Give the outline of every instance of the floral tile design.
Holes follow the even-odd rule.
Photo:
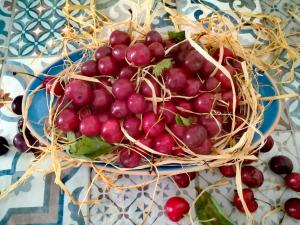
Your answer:
[[[12,0],[2,0],[0,3],[0,58],[3,58],[6,54],[7,50],[6,46],[8,46],[8,41],[10,28],[11,20]]]

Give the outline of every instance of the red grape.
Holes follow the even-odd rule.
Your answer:
[[[187,128],[186,132],[183,137],[183,140],[186,145],[191,148],[196,148],[202,145],[202,143],[206,140],[207,136],[207,132],[205,128],[203,126],[199,125],[191,125]]]
[[[176,109],[175,105],[171,102],[164,102],[160,104],[159,105],[158,110],[159,108],[159,114],[162,114],[166,122],[166,123],[171,124],[169,123],[174,123],[175,121]]]
[[[134,89],[133,85],[128,79],[124,78],[120,78],[114,82],[112,86],[112,91],[114,95],[117,99],[124,100],[128,98],[132,93],[133,95]]]
[[[140,89],[140,93],[145,97],[152,97],[153,93],[152,95],[152,90],[151,88],[146,81],[143,81],[141,84]],[[158,83],[157,83],[155,79],[151,78],[148,78],[152,85],[154,89],[154,91],[157,97],[161,96],[160,95],[160,87]]]
[[[134,138],[134,139],[138,139],[141,135],[140,127],[141,125],[141,120],[135,117],[130,117],[125,119],[123,124],[124,128],[130,136]]]
[[[188,202],[184,199],[180,197],[175,196],[168,199],[165,205],[165,208],[166,214],[171,221],[176,222],[183,218],[184,214],[187,214],[189,211],[190,207]]]
[[[119,119],[126,118],[130,113],[130,112],[127,105],[127,101],[123,100],[116,100],[116,101],[112,103],[111,108],[111,112],[110,110],[111,115]]]
[[[150,51],[153,58],[158,61],[159,60],[164,58],[165,54],[164,48],[162,44],[158,42],[155,42],[151,43],[148,47]]]
[[[278,155],[271,158],[269,162],[269,166],[272,171],[277,174],[290,174],[292,172],[293,168],[293,164],[291,160],[287,157],[282,155]]]
[[[292,174],[288,174],[284,179],[285,179],[285,182],[286,186],[297,192],[300,192],[300,173],[290,173]]]
[[[154,141],[154,149],[159,152],[162,153],[170,155],[172,154],[172,151],[175,146],[175,142],[173,138],[170,134],[166,133],[161,133],[163,134],[158,135]]]
[[[9,150],[8,146],[9,146],[8,142],[5,137],[0,136],[0,156],[5,155]]]
[[[80,125],[80,131],[82,135],[89,136],[95,136],[100,134],[101,130],[101,125],[99,119],[96,115],[89,115],[81,120]]]
[[[193,152],[197,154],[206,155],[210,154],[211,152],[212,145],[210,139],[205,139],[201,145],[197,147],[193,148],[192,149]]]
[[[124,64],[126,63],[125,56],[126,58],[126,54],[127,46],[122,44],[118,44],[120,45],[115,45],[112,50],[112,57],[119,62],[119,63]]]
[[[113,143],[120,143],[124,136],[121,130],[120,124],[118,120],[113,118],[108,120],[102,125],[101,131],[101,135],[103,139],[112,144]]]
[[[110,56],[112,52],[112,49],[110,47],[106,46],[102,46],[98,48],[95,53],[95,57],[97,61],[102,58],[106,56]]]
[[[204,59],[201,69],[199,73],[199,74],[201,77],[201,78],[205,79],[209,78],[209,77],[212,73],[216,67],[215,66],[214,64],[209,61],[205,59]]]
[[[129,46],[127,50],[126,57],[129,63],[131,63],[136,66],[142,66],[149,65],[151,61],[152,58],[151,53],[148,47],[145,45],[141,43],[136,43],[131,46]]]
[[[249,211],[251,212],[255,212],[257,210],[258,206],[257,202],[255,200],[253,192],[251,189],[246,188],[242,190],[244,200]],[[239,198],[238,194],[236,190],[233,201],[234,205],[239,211],[244,212],[245,212],[245,210],[242,204],[240,197]]]
[[[191,50],[187,55],[184,62],[184,66],[191,72],[194,73],[201,72],[201,70],[203,63],[205,59],[199,52],[195,50]]]
[[[150,44],[155,42],[162,43],[162,38],[161,36],[157,31],[153,30],[151,31],[149,31],[146,36],[145,40],[147,45],[151,45]]]
[[[131,79],[133,76],[137,71],[137,69],[133,67],[128,66],[124,66],[120,71],[119,76],[119,78],[124,78]]]
[[[179,68],[171,68],[167,70],[166,70],[164,74],[166,82],[165,80],[165,83],[166,87],[170,89],[171,91],[175,92],[179,92],[186,88],[187,76],[187,75],[183,69]]]
[[[84,107],[80,109],[78,113],[79,114],[79,118],[81,121],[81,119],[91,115],[92,113],[90,108],[88,107]]]
[[[230,90],[231,88],[231,83],[229,78],[220,70],[218,70],[215,75],[215,78],[221,82],[221,87],[226,90]],[[233,67],[229,65],[225,65],[224,67],[225,67],[231,76],[233,76],[236,72]]]
[[[265,140],[264,146],[260,149],[260,152],[264,152],[262,153],[268,152],[273,148],[274,142],[273,138],[270,136],[268,136]]]
[[[223,48],[224,50],[223,56],[223,60],[222,60],[223,62],[225,58],[228,57],[234,58],[235,56],[234,54],[231,50],[227,48]],[[216,49],[214,53],[212,55],[215,60],[218,61],[220,57],[220,48]]]
[[[217,135],[221,132],[222,128],[222,116],[215,115],[215,118],[207,115],[208,116],[201,116],[200,119],[201,124],[206,128],[207,132],[209,137],[213,137]]]
[[[179,107],[189,111],[193,111],[193,109],[191,101],[186,100],[182,99],[182,100],[177,101],[177,107]],[[192,114],[191,113],[178,108],[179,112],[180,110],[179,114],[184,117],[188,117]]]
[[[211,77],[207,79],[204,84],[206,90],[214,93],[217,93],[221,91],[221,84],[219,80],[218,81],[215,77]]]
[[[194,102],[194,107],[197,112],[202,113],[209,113],[212,109],[214,101],[214,95],[210,93],[204,93],[196,98]]]
[[[141,155],[138,153],[129,149],[123,148],[119,153],[119,160],[123,167],[128,168],[132,168],[136,167],[140,164],[141,160]]]
[[[146,101],[145,109],[144,112],[145,114],[149,112],[153,112],[153,107],[152,102]]]
[[[172,177],[176,183],[179,188],[185,188],[189,186],[191,179],[189,175],[190,174],[184,173],[180,174],[177,174],[172,176]]]
[[[92,100],[93,94],[91,86],[86,82],[81,80],[72,80],[66,87],[65,92],[65,96],[69,99],[77,106],[83,106],[87,104]]]
[[[227,92],[223,92],[221,96],[221,99],[228,104],[228,107],[227,108],[229,112],[233,112],[233,95],[232,91],[225,91]],[[236,97],[236,109],[239,103],[239,100],[237,96]]]
[[[251,188],[256,188],[260,187],[263,183],[264,179],[263,173],[259,170],[256,168],[252,166],[244,166],[241,171],[241,176],[242,182],[246,185]]]
[[[74,110],[69,109],[65,109],[58,115],[56,123],[59,129],[65,132],[73,131],[77,131],[79,127],[79,122],[80,124],[79,118],[77,114]]]
[[[164,45],[165,43],[165,48],[166,50],[170,48],[171,47],[176,44],[176,42],[172,40],[165,40]]]
[[[105,75],[115,75],[117,74],[119,70],[119,66],[118,63],[113,57],[109,56],[106,56],[99,59],[98,64],[98,69],[100,73],[100,74]]]
[[[98,118],[101,124],[105,123],[110,117],[109,113],[107,112],[103,112],[99,114],[98,113]]]
[[[148,133],[151,137],[155,137],[159,135],[164,131],[165,127],[165,121],[163,120],[159,120],[158,116],[155,114],[151,112],[149,113],[148,113],[143,116],[142,125],[143,130],[147,135]]]
[[[120,44],[129,45],[131,40],[130,41],[130,37],[129,34],[123,31],[117,30],[116,30],[112,32],[109,38],[109,41],[112,47],[113,46]]]
[[[49,93],[51,93],[52,86],[55,81],[56,81],[56,77],[52,76],[50,76],[46,77],[43,81],[43,87],[46,88],[46,92]],[[64,91],[63,86],[60,81],[57,81],[56,85],[55,86],[53,91],[54,95],[59,96],[63,95]]]
[[[136,114],[140,114],[144,112],[146,107],[146,101],[144,97],[141,94],[137,93],[132,93],[134,94],[130,95],[127,101],[128,108],[132,113]]]
[[[152,148],[154,144],[154,141],[149,137],[143,136],[145,137],[143,137],[137,140],[139,141],[139,142],[146,146],[150,148]]]
[[[22,132],[20,132],[18,133],[14,136],[13,143],[14,147],[18,149],[21,152],[25,152],[29,150],[31,148],[27,145]],[[34,143],[29,143],[32,144]]]
[[[187,96],[194,96],[198,94],[200,89],[201,87],[202,89],[202,85],[199,80],[200,79],[192,78],[188,78],[186,82],[186,88],[184,90],[184,94]]]
[[[219,169],[223,176],[228,177],[235,177],[236,175],[236,167],[233,165],[225,165],[227,166],[223,166],[219,167]]]
[[[284,207],[287,214],[291,217],[295,219],[300,220],[300,199],[298,198],[292,198],[288,199],[285,203]]]
[[[94,111],[102,112],[107,110],[111,105],[113,101],[113,97],[112,96],[107,90],[103,88],[101,88],[93,90],[93,96],[94,96],[93,100],[91,104]]]
[[[177,138],[182,139],[186,131],[186,127],[185,126],[174,123],[171,127],[171,131],[175,134]]]
[[[82,75],[90,77],[98,75],[98,73],[97,62],[93,60],[89,60],[85,62],[81,65],[81,73]]]

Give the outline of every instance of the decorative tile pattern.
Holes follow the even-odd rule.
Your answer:
[[[0,2],[0,59],[4,57],[7,51],[8,41],[9,35],[9,31],[11,20],[12,0],[4,0]]]

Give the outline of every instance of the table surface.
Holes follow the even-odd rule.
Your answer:
[[[99,199],[99,203],[91,206],[84,205],[80,207],[72,203],[66,194],[55,185],[53,175],[35,174],[5,198],[0,201],[0,224],[53,224],[96,224],[139,224],[143,221],[146,211],[150,209],[152,200],[154,203],[147,224],[176,224],[169,221],[164,214],[164,203],[170,196],[182,194],[191,203],[195,197],[194,182],[187,188],[179,190],[171,180],[167,179],[161,180],[153,193],[154,185],[132,190],[120,191],[112,190],[107,187],[98,179],[95,183],[88,198]],[[40,70],[55,60],[60,53],[61,47],[47,49],[48,42],[54,38],[60,38],[66,22],[62,10],[66,0],[0,0],[0,48],[1,88],[12,97],[22,94],[29,80],[19,75],[13,77],[12,72],[17,71],[32,73]],[[264,172],[265,178],[264,185],[255,191],[256,197],[269,202],[274,206],[282,206],[286,199],[300,195],[285,188],[282,177],[273,175],[268,169],[267,162],[274,155],[282,154],[290,157],[294,163],[295,171],[300,171],[300,105],[298,100],[290,99],[283,101],[283,109],[279,124],[272,135],[275,141],[274,149],[270,152],[262,155],[259,161],[254,164]],[[285,23],[284,30],[286,32],[300,32],[300,21],[290,15],[291,10],[299,15],[300,5],[299,0],[266,0],[262,1],[250,0],[214,0],[210,1],[196,0],[181,0],[178,6],[181,12],[195,19],[210,14],[205,5],[232,15],[235,10],[263,12],[281,17]],[[34,157],[32,153],[20,154],[11,146],[9,153],[0,157],[0,191],[20,178]],[[75,197],[79,199],[84,199],[90,183],[94,176],[90,169],[84,166],[64,171],[63,181]],[[230,179],[229,185],[210,191],[224,210],[232,219],[235,224],[246,224],[245,216],[236,210],[231,203],[235,187],[235,181]],[[134,0],[97,0],[97,6],[113,19],[118,20],[124,19],[125,11],[133,5]],[[9,106],[5,106],[0,109],[0,135],[6,137],[11,145],[14,136],[17,132],[16,124],[19,118],[10,111]],[[300,66],[296,64],[296,72],[294,82],[278,86],[281,93],[300,93]],[[216,171],[204,171],[198,174],[202,188],[220,179],[221,175]],[[155,18],[153,25],[158,29],[164,29],[172,24],[163,10],[159,10],[160,17]],[[138,183],[147,178],[139,176],[121,176],[117,177],[116,183],[129,185]],[[260,224],[262,216],[270,210],[270,206],[259,201],[259,209],[253,215],[256,224]],[[285,214],[278,212],[267,218],[266,225],[278,224]],[[286,78],[291,65],[285,65],[279,80]],[[300,223],[285,216],[282,224],[290,225]],[[89,4],[84,0],[70,0],[76,4]],[[185,218],[178,224],[190,224],[189,218]],[[160,1],[156,0],[155,7],[160,7]],[[75,45],[68,48],[75,49]],[[285,59],[283,54],[281,61]]]

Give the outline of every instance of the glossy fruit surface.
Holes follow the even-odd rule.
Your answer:
[[[227,166],[223,166],[219,167],[219,169],[223,176],[228,177],[235,177],[236,175],[236,170],[235,165],[225,165]]]
[[[101,58],[102,58],[106,56],[110,56],[112,52],[112,49],[110,47],[106,46],[102,46],[98,48],[95,53],[95,57],[97,61]]]
[[[77,131],[79,127],[79,123],[80,123],[78,115],[74,110],[70,109],[65,109],[58,115],[56,123],[58,128],[64,132]]]
[[[112,88],[113,95],[118,99],[122,100],[126,100],[130,95],[134,93],[134,88],[132,82],[125,78],[119,78],[113,83]]]
[[[296,173],[294,172],[290,174],[289,174],[284,178],[286,186],[297,192],[300,192],[300,173]]]
[[[204,127],[200,125],[192,125],[188,127],[184,136],[183,135],[183,140],[186,145],[191,148],[196,148],[200,146],[202,146],[201,145],[207,137],[207,133]]]
[[[85,105],[91,102],[93,97],[93,92],[91,87],[90,84],[84,81],[80,80],[73,80],[69,82],[69,83],[66,87],[65,92],[65,96],[75,104],[75,105],[80,107]]]
[[[171,155],[172,153],[172,151],[175,146],[175,142],[173,138],[170,134],[166,133],[163,133],[156,137],[156,139],[154,141],[154,149],[159,152],[165,154]]]
[[[288,199],[285,203],[284,207],[287,214],[291,217],[295,219],[300,220],[300,199],[298,198],[290,198],[292,199]]]
[[[84,62],[81,67],[81,73],[82,75],[90,77],[98,75],[98,73],[97,62],[93,60],[89,60],[85,62]]]
[[[121,130],[120,124],[118,120],[116,119],[108,119],[103,125],[102,123],[101,134],[102,138],[108,142],[109,143],[118,143],[122,140],[124,136]]]
[[[136,43],[131,46],[129,46],[126,53],[126,57],[129,63],[131,63],[136,66],[145,66],[150,64],[152,57],[151,53],[148,47],[145,45],[141,43]]]
[[[241,176],[242,182],[246,185],[251,188],[256,188],[260,187],[263,183],[264,181],[264,177],[262,172],[258,169],[252,166],[244,166],[241,171]]]
[[[292,172],[293,168],[293,164],[291,160],[287,157],[283,155],[278,155],[280,156],[275,156],[271,158],[269,162],[269,166],[272,171],[277,174],[290,174]]]
[[[129,45],[130,43],[130,38],[129,34],[123,31],[117,30],[116,30],[112,32],[109,38],[109,41],[112,46],[120,44]]]
[[[22,115],[22,103],[23,97],[24,96],[20,95],[16,97],[15,97],[12,102],[11,107],[12,111],[16,114],[18,115]]]
[[[165,127],[165,122],[163,119],[159,120],[159,118],[156,114],[152,113],[148,113],[143,116],[142,125],[142,126],[144,133],[149,135],[152,137],[156,137],[162,133],[164,131]]]
[[[177,92],[179,92],[185,88],[187,80],[187,76],[184,70],[180,68],[171,68],[167,70],[164,75],[165,77],[165,83],[166,87],[170,89],[171,91],[179,93]]]
[[[100,134],[101,130],[101,125],[99,119],[96,115],[89,115],[81,120],[80,124],[80,128],[79,129],[82,135],[89,136],[95,136]]]
[[[188,202],[183,198],[176,196],[175,196],[168,199],[165,205],[165,210],[166,214],[171,221],[176,222],[177,222],[184,217],[183,216],[189,212],[190,207]]]
[[[253,191],[250,189],[247,188],[242,190],[244,200],[249,211],[251,212],[255,212],[257,210],[258,206],[257,202],[255,200]],[[242,202],[239,196],[238,195],[237,190],[234,195],[233,202],[234,205],[239,211],[244,212],[245,212],[245,210],[242,204]]]
[[[123,167],[128,168],[132,168],[136,167],[140,164],[141,160],[141,155],[138,153],[129,149],[123,148],[119,153],[119,160]]]
[[[6,154],[9,150],[8,146],[9,146],[7,141],[4,137],[0,136],[0,156]]]
[[[264,146],[260,149],[260,152],[264,152],[262,153],[268,152],[272,149],[274,145],[274,141],[272,137],[270,136],[268,136],[265,141],[265,142]]]
[[[133,93],[133,94],[129,96],[127,102],[128,108],[132,113],[136,114],[140,114],[144,112],[146,108],[146,101],[144,97],[141,94],[137,93]]]

